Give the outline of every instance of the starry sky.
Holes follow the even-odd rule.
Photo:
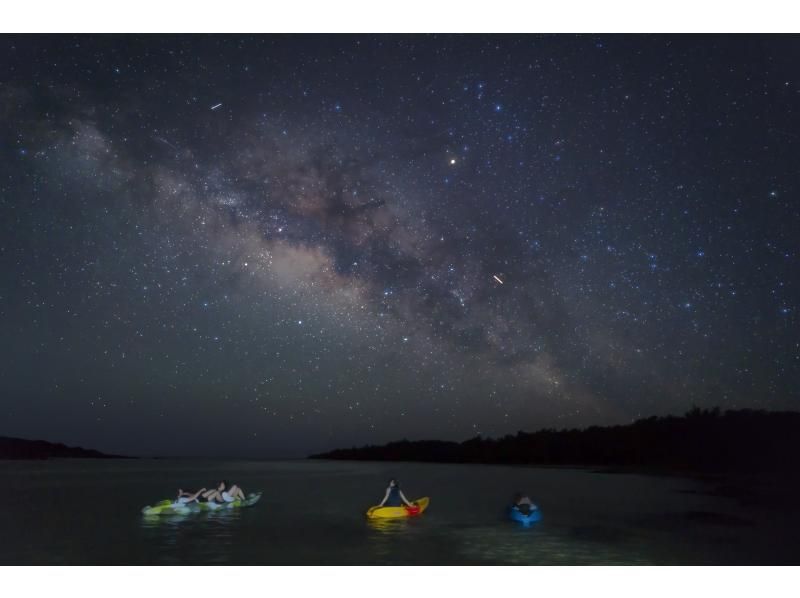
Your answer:
[[[53,440],[127,454],[286,457],[337,447],[410,438],[462,439],[552,428],[613,424],[700,407],[796,409],[800,398],[798,242],[800,238],[800,38],[788,36],[161,36],[4,36],[0,40],[0,434]]]

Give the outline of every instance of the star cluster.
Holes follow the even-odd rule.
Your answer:
[[[4,36],[0,88],[0,245],[2,433],[48,438],[138,454],[287,455],[404,437],[456,439],[528,429],[626,422],[638,417],[683,411],[694,405],[728,408],[797,408],[800,363],[797,323],[798,291],[800,84],[796,79],[800,40],[790,37],[561,36],[98,36]]]

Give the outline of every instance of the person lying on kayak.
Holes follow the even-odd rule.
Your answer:
[[[198,497],[201,493],[206,492],[206,488],[203,488],[194,493],[187,492],[181,489],[178,489],[177,502],[181,504],[187,504],[193,502],[199,502]]]
[[[395,479],[391,479],[388,486],[384,497],[378,506],[385,506],[398,507],[404,504],[412,509],[415,505],[407,500],[400,488],[399,482]]]
[[[536,506],[528,496],[518,492],[514,494],[513,506],[518,509],[524,514],[527,514],[531,511],[537,508]]]
[[[235,484],[229,486],[227,481],[223,480],[219,484],[217,488],[205,492],[202,496],[209,502],[213,501],[221,503],[228,502],[233,502],[237,500],[245,500],[245,493]]]

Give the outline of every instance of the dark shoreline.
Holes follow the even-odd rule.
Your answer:
[[[473,437],[462,442],[435,440],[401,440],[386,444],[336,449],[308,457],[312,459],[462,463],[570,467],[578,466],[610,471],[636,471],[686,474],[744,473],[794,471],[800,458],[800,412],[776,412],[749,410],[706,410],[694,409],[682,416],[651,417],[623,425],[574,429],[542,429],[535,432],[520,432],[498,438]]]
[[[136,459],[136,457],[108,454],[91,449],[85,449],[81,447],[73,447],[58,443],[53,443],[41,440],[33,440],[0,436],[0,461],[36,461],[56,459]]]

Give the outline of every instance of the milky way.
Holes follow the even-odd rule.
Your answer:
[[[800,39],[795,37],[467,36],[3,37],[0,64],[0,228],[1,435],[36,437],[137,454],[282,456],[405,437],[455,439],[553,427],[605,424],[702,407],[796,409],[800,364],[797,323],[800,154]]]

